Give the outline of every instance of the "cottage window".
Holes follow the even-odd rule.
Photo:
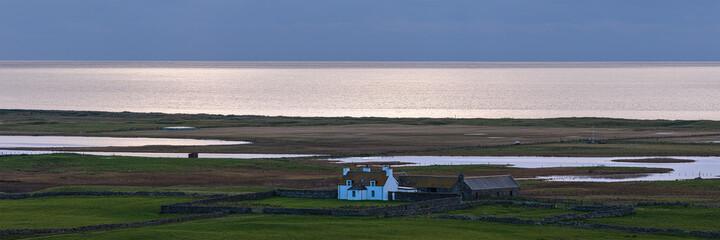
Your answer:
[[[352,191],[352,197],[356,197],[356,191]]]
[[[346,180],[346,185],[349,185],[347,186],[352,185],[352,180]]]
[[[371,196],[374,197],[375,197],[375,191],[373,191],[375,190],[371,191]]]
[[[370,181],[370,186],[376,186],[376,181]]]

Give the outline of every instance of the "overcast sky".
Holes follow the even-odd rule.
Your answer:
[[[141,0],[0,0],[0,59],[9,60],[215,60],[400,61],[720,61],[720,0],[495,0],[490,1],[364,0]]]

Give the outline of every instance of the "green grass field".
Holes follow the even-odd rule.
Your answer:
[[[199,199],[188,197],[155,197],[133,196],[114,196],[110,197],[102,196],[97,197],[91,196],[61,196],[57,197],[47,197],[11,200],[0,200],[0,229],[35,228],[61,228],[116,223],[122,223],[178,217],[183,215],[160,214],[160,206],[166,204],[190,201]]]
[[[275,197],[268,197],[270,198],[232,202],[223,202],[216,204],[219,205],[226,206],[249,207],[263,207],[286,208],[294,208],[317,209],[330,208],[337,209],[350,208],[354,209],[359,208],[367,208],[387,206],[406,204],[407,202],[390,201],[358,200],[327,199],[305,198]]]
[[[496,223],[479,221],[428,219],[426,215],[388,218],[285,215],[233,215],[226,217],[154,226],[56,235],[8,236],[6,238],[57,239],[139,239],[151,237],[159,239],[277,239],[281,238],[304,239],[335,239],[340,238],[363,239],[431,239],[444,238],[520,239],[694,239],[689,235],[647,234],[609,230],[567,228]],[[178,202],[194,200],[194,198],[171,197],[142,197],[115,196],[111,197],[51,197],[15,200],[0,200],[0,229],[21,228],[54,228],[140,221],[176,217],[181,215],[163,215],[158,213],[161,205]],[[717,219],[720,219],[720,209],[711,209],[692,207],[637,207],[638,214],[615,218],[592,219],[588,221],[616,225],[712,231],[718,231]],[[442,214],[457,214],[473,216],[506,216],[538,220],[551,215],[570,213],[581,213],[562,209],[546,209],[498,205],[487,205],[473,208],[447,212]],[[278,205],[291,208],[313,208],[349,206],[350,201],[333,199],[306,199],[274,197],[247,202]],[[351,201],[353,206],[375,206],[389,203],[378,201]]]
[[[608,230],[581,229],[546,226],[520,225],[475,221],[428,219],[424,216],[388,218],[360,217],[309,216],[291,215],[233,215],[227,217],[164,225],[103,231],[57,235],[41,236],[31,239],[199,239],[309,239],[313,240],[328,239],[489,239],[654,239],[700,239],[689,235],[668,235],[637,233]]]
[[[674,228],[686,230],[715,231],[720,231],[720,208],[714,208],[691,207],[671,206],[652,206],[650,207],[635,207],[636,214],[629,215],[621,217],[609,218],[603,218],[589,219],[588,222],[616,225],[661,228],[666,229],[670,229]]]
[[[582,214],[583,212],[558,208],[552,209],[516,206],[512,205],[489,204],[466,209],[463,209],[446,212],[440,214],[455,215],[465,215],[473,217],[485,217],[489,216],[502,217],[514,217],[524,219],[531,219],[536,221],[540,221],[544,218],[555,215],[572,213],[577,214]]]

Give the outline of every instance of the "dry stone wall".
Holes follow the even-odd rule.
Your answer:
[[[713,206],[700,204],[696,204],[677,202],[640,202],[632,204],[635,206],[674,206],[691,207],[695,207],[714,208],[720,208],[720,206]]]
[[[169,204],[161,206],[161,213],[168,213],[178,214],[187,213],[210,213],[219,211],[223,211],[233,213],[252,213],[275,214],[316,215],[357,216],[377,215],[380,216],[392,216],[431,213],[469,207],[471,205],[462,203],[459,196],[441,198],[432,200],[414,202],[400,205],[366,209],[349,210],[343,209],[308,209],[286,208],[256,208],[213,206],[207,206],[210,204],[238,201],[260,199],[275,196],[298,197],[317,197],[321,198],[338,197],[329,191],[280,190],[239,195],[228,196],[182,203]]]
[[[437,193],[415,192],[389,192],[389,196],[395,201],[407,201],[412,202],[432,200],[437,199],[458,197],[461,196],[457,193]]]
[[[429,218],[434,219],[451,219],[462,220],[481,221],[502,222],[504,223],[523,224],[540,225],[541,223],[533,220],[523,219],[512,217],[497,217],[493,216],[481,217],[472,217],[464,215],[438,215]]]
[[[633,205],[628,206],[614,205],[606,205],[602,206],[574,206],[570,208],[570,210],[583,211],[591,211],[584,214],[579,215],[575,214],[562,214],[548,217],[543,219],[542,222],[544,224],[548,224],[562,221],[578,219],[597,218],[616,217],[623,216],[635,213]]]
[[[690,234],[704,237],[713,238],[720,238],[720,233],[716,232],[694,231],[687,231],[680,229],[665,229],[642,227],[637,227],[621,226],[602,224],[597,223],[591,224],[585,224],[574,222],[572,223],[558,223],[555,225],[560,226],[571,227],[584,228],[607,229],[619,230],[626,231],[645,232],[656,233],[679,233]]]

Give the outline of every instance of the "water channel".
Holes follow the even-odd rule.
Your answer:
[[[582,181],[605,182],[628,181],[651,181],[674,180],[693,179],[698,177],[705,178],[718,178],[720,171],[720,157],[693,157],[685,156],[663,157],[661,158],[669,158],[695,160],[694,162],[678,163],[649,163],[615,162],[611,160],[620,159],[636,159],[659,158],[650,156],[644,157],[528,157],[506,156],[497,157],[487,156],[395,156],[391,157],[356,157],[327,159],[333,161],[362,164],[364,162],[400,162],[409,165],[461,165],[478,164],[501,165],[511,165],[512,167],[527,168],[568,167],[591,167],[595,166],[669,168],[674,170],[668,173],[630,174],[592,175],[555,176],[539,177],[552,181]]]

